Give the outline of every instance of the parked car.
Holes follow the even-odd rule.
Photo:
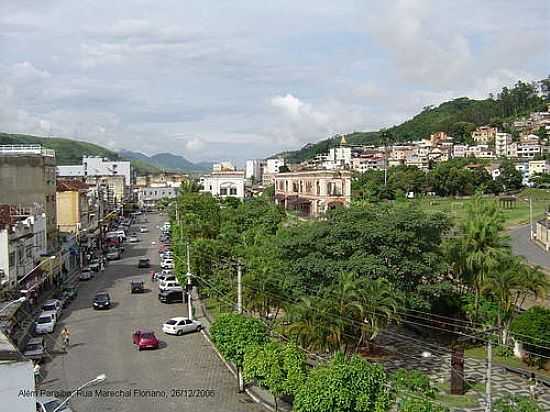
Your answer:
[[[150,266],[150,259],[146,257],[140,257],[138,261],[138,268],[149,268]]]
[[[70,302],[70,299],[67,294],[64,290],[63,290],[54,294],[53,298],[57,300],[60,302],[63,309],[67,307]]]
[[[42,312],[35,323],[35,332],[38,334],[53,333],[56,323],[56,317],[55,312]]]
[[[91,260],[88,266],[88,268],[92,271],[98,272],[100,269],[100,264],[99,259],[95,258]]]
[[[119,260],[121,257],[121,251],[118,249],[112,249],[107,253],[106,258],[109,260]]]
[[[106,292],[99,292],[94,296],[93,303],[93,308],[96,309],[110,309],[111,305],[111,300],[110,295]]]
[[[133,344],[137,346],[138,350],[147,349],[157,349],[159,346],[159,341],[156,337],[153,331],[147,330],[143,330],[139,329],[132,334],[132,338]]]
[[[56,317],[59,317],[62,311],[62,304],[60,300],[56,299],[49,299],[42,305],[41,310],[44,312],[54,312],[56,313]]]
[[[92,279],[93,276],[91,271],[88,269],[83,269],[80,274],[79,277],[80,280],[88,280]]]
[[[26,358],[31,359],[37,361],[41,361],[44,357],[46,355],[46,351],[43,337],[34,337],[29,340],[25,346],[23,350],[23,354]]]
[[[129,242],[132,243],[138,243],[140,240],[137,236],[133,235],[132,234],[129,238]]]
[[[159,290],[179,290],[183,291],[183,289],[182,287],[177,281],[173,280],[171,281],[164,281],[159,284]]]
[[[164,323],[162,329],[164,333],[169,334],[176,335],[180,335],[191,332],[200,331],[202,327],[201,323],[198,321],[185,318],[181,317],[177,317],[169,320]]]
[[[140,230],[140,233],[145,233],[149,232],[149,229],[145,226],[141,226],[139,230]]]
[[[166,259],[162,261],[160,265],[162,269],[173,269],[174,267],[174,263],[173,259]]]
[[[59,408],[63,401],[52,397],[47,397],[37,396],[36,399],[36,412],[54,412],[52,411],[61,412],[72,412],[72,409],[69,408],[68,403]]]
[[[144,286],[144,282],[140,280],[132,280],[130,284],[131,293],[133,294],[136,293],[142,293],[145,291]]]
[[[161,290],[158,295],[159,300],[160,302],[169,304],[172,303],[180,303],[184,301],[184,294],[183,290]]]

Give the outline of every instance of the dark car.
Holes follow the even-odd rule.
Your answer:
[[[143,258],[139,258],[138,264],[138,268],[149,268],[150,266],[150,259],[145,257],[141,257]]]
[[[133,343],[137,346],[138,350],[147,349],[158,349],[160,342],[156,337],[153,331],[147,330],[136,330],[132,335],[132,339]]]
[[[111,306],[111,300],[110,295],[106,292],[100,292],[95,295],[93,302],[93,308],[96,309],[109,309]]]
[[[184,301],[184,293],[183,291],[173,290],[162,290],[161,292],[160,290],[158,297],[160,302],[167,303],[167,304],[174,303],[180,303]]]
[[[132,294],[137,293],[142,293],[145,291],[144,286],[144,282],[140,280],[132,280],[130,286],[131,284],[131,292]]]

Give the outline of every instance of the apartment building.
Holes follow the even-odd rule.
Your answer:
[[[112,161],[106,158],[94,156],[83,156],[81,165],[57,166],[57,176],[63,178],[68,178],[81,177],[85,178],[89,177],[112,176],[122,176],[124,184],[129,187],[132,185],[132,170],[130,161]]]
[[[508,133],[496,133],[495,138],[495,153],[497,157],[506,157],[507,155],[509,146],[512,144],[512,135]]]
[[[530,160],[528,163],[528,171],[529,177],[531,177],[535,175],[540,174],[550,173],[550,161],[546,160]]]
[[[482,126],[477,128],[472,132],[471,136],[473,140],[476,144],[488,144],[494,142],[498,129],[495,127],[486,126]]]

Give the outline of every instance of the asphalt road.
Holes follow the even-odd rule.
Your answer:
[[[79,296],[65,311],[60,323],[48,343],[49,349],[55,356],[43,366],[45,378],[39,388],[66,391],[71,390],[103,373],[107,375],[107,379],[102,383],[84,390],[71,401],[71,406],[76,412],[97,411],[135,412],[144,411],[216,411],[239,412],[264,410],[246,395],[237,393],[237,383],[200,332],[181,336],[170,336],[162,333],[161,326],[164,321],[175,316],[187,316],[185,304],[163,304],[158,301],[156,284],[152,283],[147,275],[151,269],[137,269],[138,256],[148,255],[152,260],[154,270],[159,268],[158,245],[152,245],[153,240],[158,243],[159,230],[155,227],[164,220],[159,215],[148,215],[150,233],[140,234],[141,242],[134,245],[126,245],[126,251],[121,260],[109,263],[104,273],[98,273],[93,280],[80,282]],[[139,327],[153,329],[162,344],[158,350],[138,351],[130,341],[133,330]],[[102,311],[93,311],[92,306],[93,295],[100,290],[108,291],[113,301],[113,309]],[[61,341],[58,335],[65,324],[71,331],[71,346],[65,355],[57,347]],[[146,293],[131,295],[129,289],[131,279],[136,277],[145,279]],[[100,389],[115,392],[102,397],[94,391]],[[137,231],[136,224],[129,231]]]
[[[514,255],[524,256],[530,264],[541,266],[550,272],[550,253],[545,251],[540,247],[539,247],[530,240],[530,225],[524,225],[514,229],[510,233],[512,250]]]

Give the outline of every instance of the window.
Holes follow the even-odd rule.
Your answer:
[[[25,253],[26,251],[26,256],[27,258],[31,258],[32,256],[32,245],[27,245],[26,248]]]
[[[232,187],[231,189],[230,187],[230,195],[237,195],[237,188]]]
[[[224,196],[227,195],[227,188],[220,188],[220,195]]]

